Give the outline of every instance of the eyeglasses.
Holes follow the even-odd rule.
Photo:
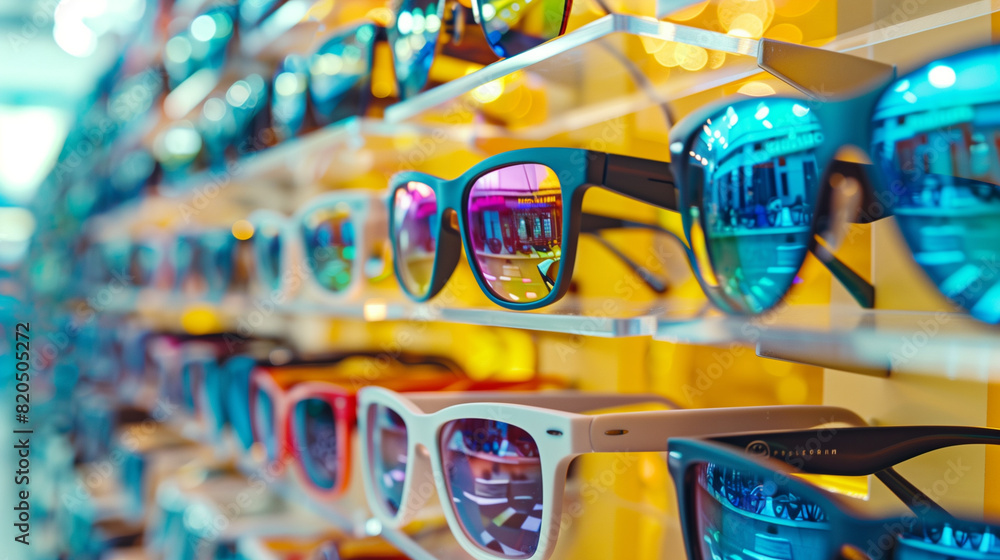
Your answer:
[[[668,463],[676,486],[688,557],[692,560],[740,557],[809,558],[819,560],[845,558],[944,560],[993,557],[1000,548],[997,537],[1000,527],[953,517],[894,469],[896,464],[941,448],[964,445],[1000,443],[1000,430],[983,428],[919,426],[907,427],[852,428],[740,435],[703,441],[676,438],[668,443]],[[875,519],[865,514],[859,504],[822,489],[801,478],[800,474],[860,476],[875,474],[912,512],[893,519]]]
[[[400,172],[391,179],[389,220],[396,275],[405,292],[416,301],[425,301],[439,293],[456,267],[464,243],[469,264],[481,288],[492,301],[506,308],[521,310],[539,308],[555,302],[568,291],[576,255],[578,237],[582,233],[595,234],[605,247],[657,294],[666,292],[669,285],[663,274],[633,260],[598,235],[604,230],[619,228],[642,228],[674,241],[673,235],[659,226],[582,212],[583,193],[593,185],[663,208],[677,207],[668,163],[570,148],[536,148],[507,152],[482,161],[456,179],[446,180],[419,172]],[[666,269],[668,264],[656,263],[657,268]]]
[[[251,381],[251,412],[254,440],[263,444],[268,462],[273,463],[287,457],[292,459],[302,480],[308,483],[306,488],[319,499],[330,499],[345,492],[350,479],[351,453],[351,435],[356,425],[356,393],[359,387],[376,382],[399,391],[430,391],[510,388],[515,389],[537,389],[538,381],[505,383],[485,381],[475,382],[457,376],[452,372],[443,372],[439,363],[420,364],[407,364],[405,370],[389,371],[375,379],[332,368],[311,366],[280,369],[284,375],[275,375],[265,369],[256,370]]]
[[[285,140],[353,116],[364,115],[372,99],[371,80],[375,56],[375,45],[386,40],[385,28],[373,22],[364,22],[339,31],[309,55],[292,54],[286,57],[279,66],[273,78],[270,106],[274,132],[279,140]]]
[[[171,261],[174,271],[174,288],[181,292],[198,294],[213,300],[220,299],[227,291],[240,285],[245,279],[245,265],[243,258],[244,245],[237,240],[230,231],[221,229],[194,233],[183,233],[178,235],[171,256]]]
[[[296,255],[302,255],[308,268],[306,284],[320,297],[334,296],[338,299],[351,296],[364,287],[366,281],[377,281],[388,276],[387,256],[389,252],[386,237],[386,215],[381,193],[362,190],[338,190],[318,196],[300,209],[289,219],[271,211],[257,211],[248,218],[256,226],[252,239],[258,282],[268,291],[290,292],[303,279],[296,277]]]
[[[364,387],[358,394],[359,429],[362,435],[363,479],[370,508],[385,527],[401,528],[414,519],[423,498],[412,494],[415,488],[432,477],[449,526],[464,550],[478,560],[505,558],[542,560],[551,556],[559,530],[559,521],[568,466],[572,459],[585,453],[663,451],[668,437],[794,426],[814,426],[834,422],[865,425],[857,415],[842,408],[810,406],[677,410],[586,415],[580,413],[624,405],[665,401],[656,395],[589,394],[576,392],[413,394],[403,395],[378,387]],[[429,452],[430,464],[414,458],[421,457],[420,448]]]
[[[730,101],[699,111],[676,125],[671,132],[671,150],[685,232],[692,244],[694,272],[713,301],[725,310],[752,314],[774,306],[794,281],[808,250],[824,247],[814,238],[830,227],[830,215],[816,211],[836,191],[820,179],[842,146],[865,147],[874,165],[856,168],[838,190],[848,191],[864,184],[872,192],[858,221],[865,222],[893,214],[918,263],[942,293],[978,319],[991,323],[1000,322],[997,262],[1000,164],[994,138],[998,127],[989,115],[998,96],[995,86],[1000,47],[991,46],[939,60],[896,79],[892,66],[819,49],[761,40],[761,67],[806,93],[813,99],[769,98]],[[822,78],[808,73],[807,68],[829,68]]]
[[[468,20],[468,13],[458,3],[447,0],[393,0],[392,9],[396,16],[394,23],[387,31],[388,39],[394,58],[395,71],[401,97],[405,99],[418,93],[427,85],[431,67],[439,46],[439,37],[443,27],[454,27],[458,32],[452,34],[465,41],[460,32]],[[573,0],[538,0],[514,3],[497,0],[471,0],[473,21],[467,23],[480,26],[490,49],[499,57],[508,57],[524,52],[565,32]]]

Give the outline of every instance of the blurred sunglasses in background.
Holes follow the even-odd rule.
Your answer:
[[[268,82],[259,73],[251,73],[231,83],[228,87],[209,97],[203,103],[194,128],[201,139],[201,163],[210,170],[227,170],[227,163],[274,145],[275,138],[271,128],[268,100],[270,94]]]
[[[848,428],[739,435],[704,440],[672,439],[668,445],[668,462],[675,483],[688,558],[698,560],[739,557],[798,558],[834,560],[843,558],[917,560],[993,559],[1000,551],[1000,526],[953,516],[894,469],[900,463],[946,447],[1000,443],[1000,430],[957,426],[907,426],[903,427]],[[875,476],[911,510],[896,517],[871,518],[864,501],[849,499],[820,488],[802,477],[808,475]]]
[[[171,258],[174,271],[174,289],[180,293],[201,295],[210,300],[218,300],[231,288],[238,287],[245,278],[242,277],[245,272],[241,256],[243,244],[227,229],[218,229],[192,233],[179,233],[176,239]]]
[[[572,148],[533,148],[502,153],[484,160],[455,179],[447,180],[417,172],[398,172],[390,181],[390,232],[397,278],[407,295],[418,301],[426,301],[439,293],[453,273],[464,245],[471,269],[484,293],[501,307],[518,310],[534,309],[554,303],[569,290],[580,233],[592,235],[654,292],[663,294],[670,285],[663,272],[669,268],[669,262],[636,262],[601,236],[602,231],[616,229],[641,229],[657,234],[655,243],[675,243],[675,236],[659,226],[582,212],[583,192],[594,186],[662,208],[677,207],[668,163]],[[675,249],[656,250],[658,256],[684,252],[679,243]]]
[[[163,62],[169,88],[173,90],[200,71],[219,72],[225,65],[233,38],[236,34],[237,7],[233,5],[221,5],[212,8],[198,15],[186,26],[171,36],[164,45]]]
[[[352,296],[364,287],[366,283],[381,280],[392,273],[387,261],[391,250],[386,239],[387,222],[384,195],[380,192],[353,189],[334,191],[317,196],[301,208],[289,219],[270,211],[257,211],[247,219],[254,225],[254,234],[251,239],[258,282],[267,291],[290,291],[303,282],[321,297],[343,298]],[[299,276],[300,264],[308,268],[305,280]]]
[[[439,51],[439,38],[443,30],[450,35],[449,39],[457,44],[453,50],[468,56],[471,47],[465,46],[468,23],[481,28],[486,42],[496,57],[504,58],[519,54],[564,33],[572,6],[572,0],[536,0],[529,2],[502,0],[471,0],[471,22],[468,10],[455,0],[393,0],[391,7],[395,15],[394,24],[387,29],[388,40],[393,54],[396,77],[401,98],[406,99],[422,91],[428,83],[432,64]],[[472,57],[487,63],[482,53]]]
[[[339,29],[310,55],[292,54],[284,58],[274,75],[271,91],[270,106],[273,131],[280,142],[351,117],[364,115],[373,98],[371,85],[376,43],[386,41],[386,29],[375,22],[364,22]]]
[[[827,263],[831,258],[826,246],[839,235],[831,232],[831,215],[816,211],[837,194],[848,196],[851,191],[867,191],[859,223],[894,215],[916,261],[945,296],[983,322],[1000,323],[1000,277],[996,254],[1000,243],[1000,162],[996,139],[1000,124],[992,112],[1000,97],[997,74],[1000,70],[1000,46],[990,46],[939,60],[897,78],[893,67],[839,53],[763,39],[761,43],[760,66],[814,98],[806,99],[775,97],[733,100],[698,111],[671,128],[671,150],[685,232],[692,246],[694,271],[709,297],[725,311],[753,314],[773,307],[794,283],[809,249]],[[833,174],[840,187],[823,180],[838,150],[847,145],[865,148],[873,165]],[[818,84],[807,68],[836,68]],[[863,300],[874,301],[872,288]]]
[[[580,393],[566,391],[523,393],[414,393],[403,395],[384,388],[364,387],[358,394],[364,484],[370,508],[385,527],[401,528],[414,519],[417,509],[409,506],[414,488],[433,478],[449,526],[464,550],[478,560],[511,559],[545,560],[555,549],[569,464],[578,455],[597,452],[664,452],[668,438],[696,434],[715,434],[839,423],[864,426],[864,420],[846,409],[824,406],[793,406],[629,412],[588,415],[582,413],[644,403],[666,403],[660,395]]]

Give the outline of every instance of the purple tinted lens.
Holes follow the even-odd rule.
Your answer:
[[[338,481],[338,452],[337,429],[334,411],[331,405],[325,400],[317,398],[310,398],[298,402],[293,413],[296,444],[300,446],[299,455],[304,470],[312,482],[321,489],[332,489]]]
[[[423,298],[429,293],[437,245],[439,227],[435,227],[438,209],[436,195],[430,186],[419,182],[409,182],[395,191],[392,228],[395,256],[397,263],[398,276],[408,293],[415,298]]]
[[[830,526],[822,506],[806,500],[776,483],[773,477],[761,476],[713,463],[697,463],[690,468],[695,482],[692,514],[698,543],[703,558],[759,557],[780,558],[821,558],[830,550]]]
[[[495,170],[480,177],[470,191],[467,210],[469,234],[478,271],[490,291],[501,300],[514,303],[531,303],[545,298],[554,288],[558,281],[562,251],[562,201],[560,184],[555,172],[546,166],[535,164],[519,164]]]
[[[368,411],[369,465],[373,470],[373,476],[375,492],[388,512],[394,515],[399,511],[402,501],[408,455],[408,437],[405,422],[396,412],[382,405],[371,405]]]
[[[542,474],[538,446],[526,431],[506,423],[479,419],[465,419],[447,422],[442,429],[440,445],[447,487],[455,513],[468,537],[482,547],[508,558],[525,558],[533,555],[538,546],[543,508]]]

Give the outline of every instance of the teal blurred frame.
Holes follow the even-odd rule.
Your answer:
[[[783,432],[764,432],[702,439],[688,438],[671,438],[667,443],[667,462],[676,490],[680,520],[687,556],[690,560],[702,560],[696,517],[694,493],[699,485],[692,467],[701,463],[712,463],[773,484],[775,489],[790,493],[804,501],[821,507],[829,524],[830,538],[827,554],[815,560],[836,560],[853,556],[843,556],[843,548],[848,545],[864,555],[874,543],[882,543],[887,538],[891,547],[875,558],[891,558],[900,538],[886,529],[909,529],[921,523],[946,524],[954,528],[992,531],[994,535],[1000,533],[1000,526],[988,522],[965,520],[952,515],[894,470],[896,464],[933,451],[955,446],[1000,444],[1000,429],[954,426],[897,426],[892,427],[855,427]],[[856,503],[794,476],[803,473],[842,476],[877,476],[911,511],[894,518],[874,518]],[[994,556],[955,548],[948,551],[955,558],[989,558]]]
[[[393,175],[388,193],[389,223],[394,255],[394,269],[401,288],[416,302],[425,302],[438,294],[451,276],[459,261],[462,245],[472,247],[470,234],[465,215],[471,188],[480,177],[499,168],[522,164],[545,165],[558,176],[563,204],[562,244],[561,265],[552,289],[545,297],[533,302],[519,303],[505,301],[495,296],[485,282],[471,251],[466,251],[467,260],[483,293],[499,306],[514,310],[533,310],[550,305],[565,295],[568,290],[576,258],[577,242],[582,229],[582,202],[584,193],[590,188],[597,187],[667,210],[677,210],[677,202],[669,163],[581,149],[544,147],[510,151],[485,159],[454,179],[444,179],[421,172],[407,171]],[[431,227],[437,227],[437,240],[428,291],[423,296],[411,293],[403,279],[395,229],[395,209],[393,201],[397,192],[411,182],[424,183],[434,191],[438,207]],[[452,227],[452,215],[457,215],[458,229]]]

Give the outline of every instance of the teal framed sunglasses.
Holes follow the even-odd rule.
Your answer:
[[[668,463],[677,491],[682,530],[689,560],[707,560],[723,558],[768,558],[826,560],[852,559],[865,560],[974,560],[996,558],[1000,551],[1000,525],[956,517],[894,469],[899,463],[940,449],[968,445],[995,445],[1000,443],[1000,429],[955,426],[884,427],[836,428],[787,432],[766,432],[706,439],[672,438],[668,443]],[[874,518],[864,502],[827,491],[802,478],[802,474],[845,476],[876,476],[908,509],[893,517]],[[949,480],[965,473],[949,472]]]
[[[698,111],[679,122],[671,131],[671,154],[686,237],[691,245],[693,271],[714,304],[731,313],[758,313],[775,306],[793,284],[809,250],[814,250],[823,262],[832,263],[827,245],[816,238],[829,239],[834,225],[829,209],[832,198],[853,188],[863,187],[859,224],[894,215],[915,259],[944,296],[978,319],[988,323],[1000,323],[1000,279],[996,248],[1000,245],[1000,158],[997,141],[1000,123],[1000,46],[990,46],[937,60],[897,78],[893,66],[834,52],[762,39],[758,65],[807,95],[803,98],[776,97],[731,99]],[[869,156],[872,165],[835,164],[834,155],[844,147],[859,148]],[[874,289],[863,281],[850,281],[855,298],[870,307],[874,300]]]

